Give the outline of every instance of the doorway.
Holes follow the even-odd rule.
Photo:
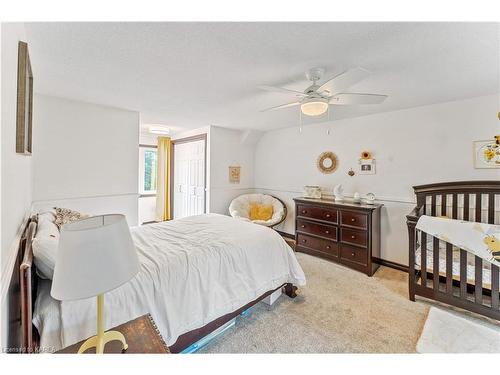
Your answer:
[[[188,216],[197,215],[205,213],[206,201],[206,134],[172,141],[172,190],[172,218],[176,219]]]

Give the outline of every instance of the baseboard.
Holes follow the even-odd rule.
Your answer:
[[[280,234],[283,237],[291,239],[295,239],[295,235],[288,233],[278,230],[275,231]]]
[[[382,259],[380,258],[374,257],[373,256],[372,261],[380,265],[395,269],[408,273],[408,266],[403,265],[398,263],[387,260]]]

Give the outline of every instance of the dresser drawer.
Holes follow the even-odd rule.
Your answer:
[[[367,229],[368,216],[366,214],[349,211],[341,211],[340,215],[341,217],[341,225],[346,226],[356,227],[358,228]]]
[[[341,259],[360,264],[365,265],[369,264],[368,263],[368,254],[367,249],[364,249],[347,245],[342,244],[341,247]]]
[[[365,231],[350,229],[346,228],[342,228],[340,229],[341,233],[340,237],[342,242],[354,245],[365,247],[367,246],[367,232]]]
[[[337,223],[337,209],[332,209],[313,206],[307,205],[303,205],[299,204],[297,207],[297,216],[327,221],[334,223]]]
[[[328,225],[315,223],[303,220],[297,220],[297,226],[296,230],[299,232],[303,232],[312,234],[328,238],[332,240],[337,240],[337,227]]]
[[[331,256],[338,257],[338,243],[334,242],[298,233],[297,236],[297,246],[311,249]]]

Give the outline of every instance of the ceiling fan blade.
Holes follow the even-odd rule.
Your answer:
[[[327,81],[319,87],[317,91],[320,93],[327,91],[331,96],[344,91],[351,86],[361,81],[369,76],[370,72],[365,69],[360,67],[356,67],[345,71]]]
[[[375,94],[351,93],[341,93],[334,96],[330,99],[330,104],[339,105],[347,105],[368,104],[380,104],[389,96],[385,95]]]
[[[293,95],[300,97],[304,97],[307,96],[307,95],[299,91],[292,90],[280,87],[263,85],[258,87],[263,90],[268,91],[286,94]]]
[[[265,112],[275,110],[291,107],[296,106],[302,104],[299,102],[292,102],[294,103],[289,103],[280,105],[278,106],[272,107],[262,110],[261,111],[261,112]]]

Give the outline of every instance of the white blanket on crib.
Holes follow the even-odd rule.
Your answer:
[[[416,228],[431,235],[469,252],[495,265],[500,266],[500,226],[491,224],[471,222],[451,219],[444,217],[433,217],[424,215],[419,218]]]

